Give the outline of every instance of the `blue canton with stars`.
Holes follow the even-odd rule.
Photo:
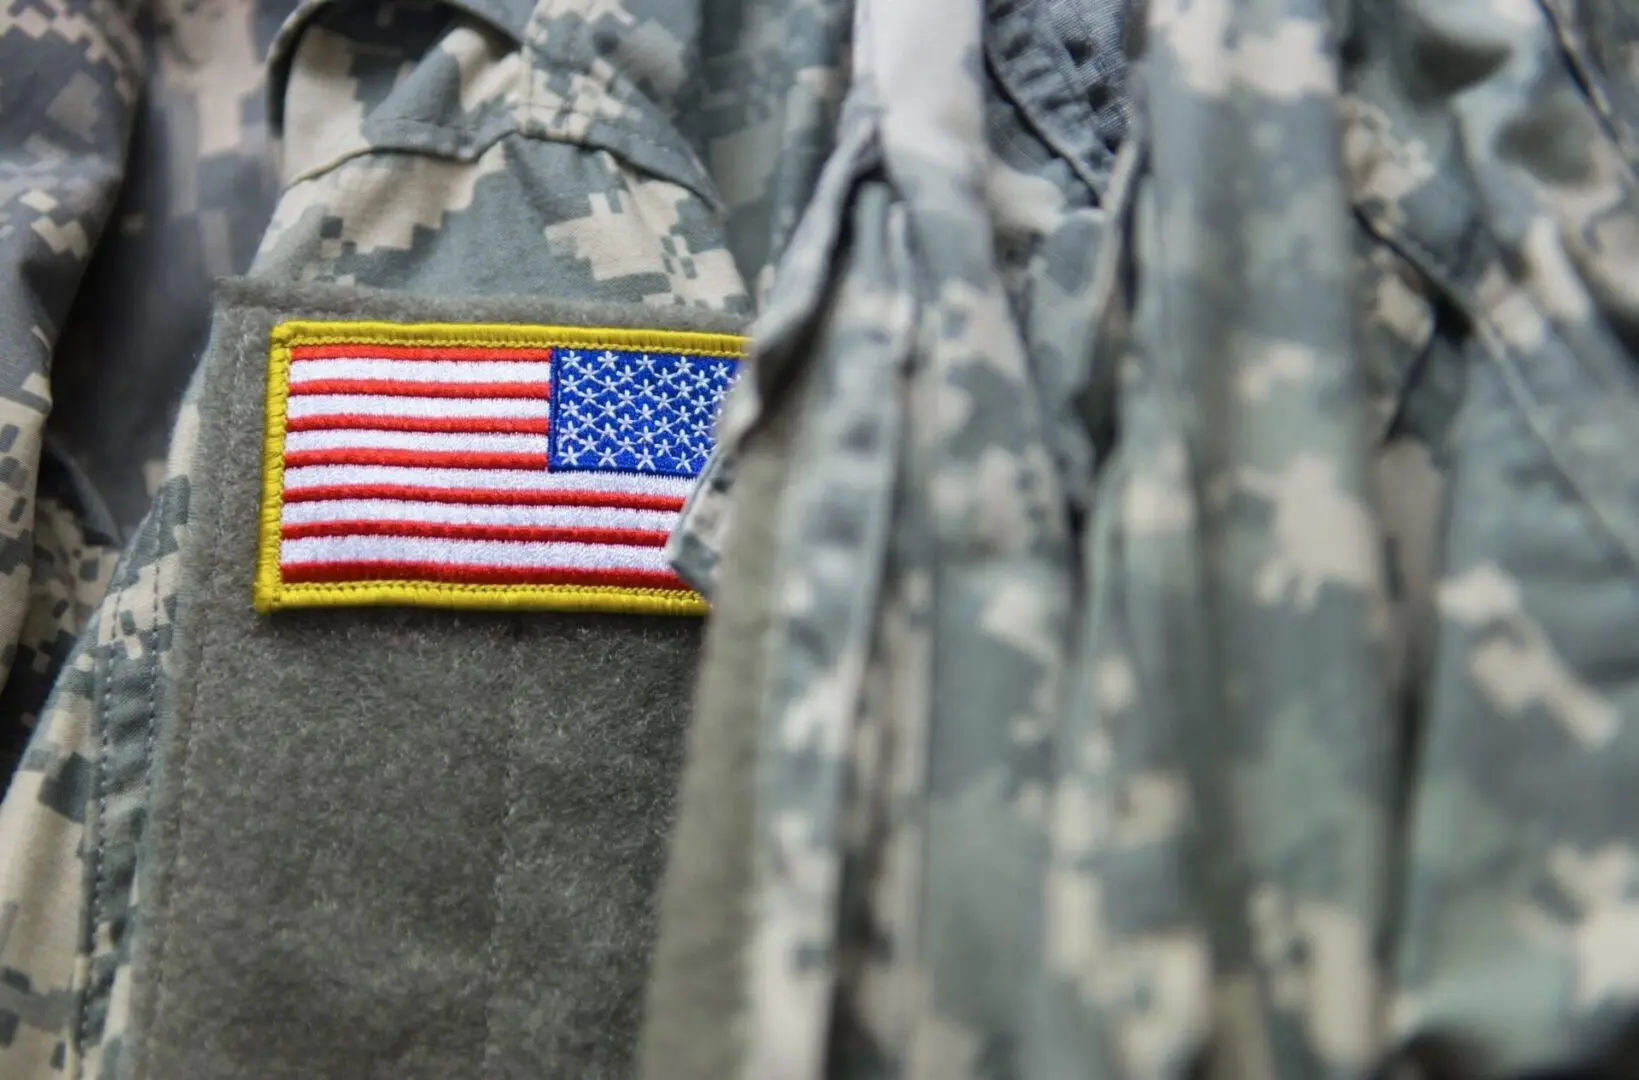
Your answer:
[[[609,350],[556,349],[553,353],[549,469],[553,471],[613,471],[698,477],[712,451],[716,418],[738,369],[738,361],[720,357]]]

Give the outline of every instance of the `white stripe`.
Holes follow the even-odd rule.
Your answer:
[[[296,564],[381,560],[495,567],[533,567],[670,571],[662,548],[572,543],[525,543],[502,541],[447,540],[395,537],[347,536],[284,540],[281,545],[281,562],[287,565]]]
[[[344,449],[386,449],[437,452],[496,453],[521,453],[546,454],[549,447],[548,435],[484,433],[432,433],[385,431],[357,429],[335,429],[291,432],[286,435],[285,448],[286,452]]]
[[[550,363],[517,361],[428,361],[373,359],[297,359],[290,366],[290,380],[293,385],[320,379],[376,379],[427,382],[500,382],[545,383],[550,379]]]
[[[391,466],[317,465],[285,469],[285,488],[292,491],[319,486],[342,485],[408,485],[430,488],[475,488],[516,491],[604,491],[686,497],[695,481],[688,477],[617,473],[555,473],[527,470],[449,469]]]
[[[283,509],[282,524],[295,525],[353,521],[400,521],[421,523],[493,526],[574,527],[671,531],[679,516],[676,511],[631,509],[608,507],[526,506],[492,506],[371,499],[337,499],[285,504]]]
[[[344,394],[291,395],[287,401],[287,415],[293,418],[337,414],[358,414],[374,416],[399,416],[423,418],[546,418],[550,412],[550,403],[546,397],[514,398],[434,398],[401,396]]]

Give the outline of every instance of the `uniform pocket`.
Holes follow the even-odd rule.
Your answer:
[[[749,299],[727,244],[716,190],[663,106],[635,88],[636,77],[587,48],[576,51],[553,38],[551,50],[525,4],[389,4],[382,6],[331,0],[300,12],[285,29],[273,54],[272,117],[281,136],[285,187],[251,274],[260,278],[336,282],[444,295],[544,295],[572,299],[749,310]]]
[[[516,19],[498,19],[480,5],[462,3],[365,5],[336,0],[323,0],[300,8],[281,30],[269,58],[270,121],[283,140],[282,172],[287,183],[323,173],[349,158],[373,152],[402,151],[472,161],[499,138],[518,127],[514,113],[525,76],[522,29]]]

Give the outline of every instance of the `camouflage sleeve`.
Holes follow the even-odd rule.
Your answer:
[[[104,230],[121,181],[142,70],[142,55],[124,7],[115,0],[11,0],[0,12],[0,209],[0,489],[0,674],[6,681],[0,700],[0,768],[7,777],[64,653],[107,577],[100,548],[113,540],[82,529],[64,498],[42,498],[44,428],[51,405],[51,360],[91,256]]]
[[[393,5],[390,27],[368,5],[318,4],[296,14],[274,51],[275,122],[281,133],[286,186],[251,273],[266,279],[350,283],[439,295],[541,294],[575,299],[748,311],[750,300],[723,236],[717,191],[693,146],[628,77],[589,78],[605,32],[579,15],[552,15],[553,7],[514,2],[499,8]],[[682,91],[682,73],[656,68],[650,94]],[[608,32],[639,33],[618,4],[606,18]],[[689,26],[644,20],[650,35],[688,34]]]
[[[176,576],[188,531],[188,478],[197,428],[191,390],[181,405],[165,479],[150,511],[112,570],[106,595],[88,621],[60,674],[13,786],[0,806],[0,913],[0,1071],[17,1080],[71,1075],[104,1076],[105,1049],[116,1048],[124,1011],[114,985],[126,956],[135,900],[136,847],[146,815],[147,780],[154,737],[153,706],[170,688]]]
[[[123,5],[97,1],[16,2],[0,6],[0,275],[0,551],[0,769],[10,786],[0,814],[0,1073],[29,1078],[62,1066],[72,1020],[83,907],[80,844],[91,770],[87,707],[72,708],[35,727],[35,718],[54,682],[85,678],[86,652],[64,668],[64,662],[110,575],[114,538],[82,521],[70,477],[49,475],[44,450],[52,357],[120,185],[141,72],[141,54]],[[18,745],[29,740],[15,777]]]
[[[1047,394],[1034,380],[1017,317],[1033,309],[1022,281],[1052,264],[1051,285],[1085,301],[1085,263],[1098,239],[1086,212],[1098,191],[1086,182],[1109,164],[1083,145],[1063,158],[1031,138],[1006,107],[987,109],[979,9],[930,3],[861,3],[855,26],[853,85],[838,146],[780,267],[758,330],[756,378],[723,421],[727,455],[804,370],[810,381],[797,421],[795,470],[783,500],[769,606],[773,623],[762,717],[743,1076],[985,1075],[984,1048],[1016,1043],[1013,1010],[1037,991],[1024,965],[1042,959],[1027,929],[1035,925],[1036,821],[1022,797],[1043,761],[1028,744],[1046,734],[1065,658],[1061,650],[1070,550],[1045,408],[1063,408],[1062,383]],[[1030,326],[1055,346],[1078,345],[1076,326]],[[995,162],[987,144],[993,118],[1009,157]],[[995,932],[981,940],[959,930],[973,919]],[[999,244],[992,205],[1007,231]]]
[[[140,3],[133,18],[148,62],[119,199],[53,357],[50,453],[77,465],[117,529],[127,538],[146,511],[163,474],[175,411],[202,350],[208,325],[213,280],[248,267],[271,210],[276,177],[267,143],[262,58],[292,0],[194,0],[188,3]]]
[[[947,5],[863,4],[842,142],[777,274],[757,344],[757,372],[725,420],[721,497],[697,499],[698,547],[676,552],[712,574],[708,536],[756,509],[733,503],[732,454],[799,366],[814,377],[795,438],[800,469],[782,495],[762,724],[746,1061],[741,1076],[1349,1076],[1366,1075],[1400,1044],[1473,1034],[1502,1075],[1577,1057],[1576,1046],[1636,1005],[1633,949],[1636,555],[1634,431],[1634,19],[1615,5],[1420,2],[1153,3],[1145,12],[1144,111],[1110,193],[1103,261],[1010,262],[1022,206],[1050,221],[1059,199],[979,117],[1007,109],[984,79],[1024,83],[1028,65],[975,59],[1005,34],[992,4],[983,30]],[[1407,1075],[1448,1076],[1427,1059]],[[1072,310],[1098,323],[1077,336]]]
[[[500,294],[746,312],[751,302],[736,258],[754,265],[776,229],[758,179],[739,184],[745,243],[731,250],[716,180],[675,118],[700,93],[693,70],[671,64],[672,46],[699,33],[693,5],[677,4],[644,16],[614,4],[567,15],[552,3],[318,3],[307,4],[288,21],[270,59],[272,124],[282,141],[282,192],[250,273],[262,280],[366,285],[413,295],[476,297]],[[108,594],[77,645],[29,753],[32,771],[0,808],[0,847],[25,853],[0,869],[0,1072],[10,1080],[68,1074],[110,1077],[131,1066],[132,934],[143,918],[136,873],[156,748],[175,694],[173,626],[180,617],[177,577],[194,544],[188,494],[196,431],[190,390],[157,499],[121,558]],[[646,45],[609,61],[622,41]]]
[[[87,617],[105,588],[120,541],[134,530],[160,482],[176,408],[203,344],[213,276],[243,271],[271,210],[273,174],[266,147],[261,56],[290,0],[211,0],[189,5],[83,5],[53,23],[50,5],[25,5],[9,24],[0,97],[7,125],[0,154],[7,225],[0,226],[0,288],[9,312],[34,307],[5,320],[6,354],[13,365],[49,364],[49,394],[13,396],[14,406],[32,408],[49,397],[50,415],[37,467],[31,463],[36,433],[7,419],[6,453],[28,468],[8,467],[5,490],[25,498],[6,512],[13,530],[33,530],[32,568],[6,555],[6,580],[28,583],[27,613],[6,644],[0,702],[0,767],[6,774]],[[122,23],[128,13],[147,64],[140,64]],[[61,59],[75,49],[85,54],[77,68]]]
[[[1482,1044],[1500,1068],[1529,1068],[1572,1054],[1617,1018],[1639,1012],[1639,956],[1632,947],[1639,873],[1639,799],[1631,780],[1639,764],[1639,648],[1639,470],[1630,446],[1639,414],[1633,327],[1639,314],[1639,189],[1634,172],[1639,101],[1632,61],[1639,31],[1631,5],[1484,1],[1455,8],[1405,2],[1408,18],[1392,26],[1360,8],[1345,70],[1343,154],[1354,200],[1372,248],[1366,327],[1374,383],[1392,388],[1394,408],[1379,410],[1381,499],[1391,521],[1393,582],[1411,602],[1408,739],[1399,752],[1406,812],[1386,1035],[1394,1040],[1455,1031]]]

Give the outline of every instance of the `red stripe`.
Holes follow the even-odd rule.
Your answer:
[[[520,568],[458,565],[380,560],[294,564],[281,565],[282,579],[288,583],[342,583],[351,581],[408,580],[494,585],[598,585],[683,591],[688,587],[672,572],[620,570],[594,570],[567,568]]]
[[[545,434],[549,432],[549,420],[542,419],[472,417],[468,418],[435,418],[392,416],[376,416],[365,414],[324,414],[311,416],[287,418],[286,431],[303,431],[348,429],[440,433],[486,433]]]
[[[446,398],[543,398],[549,397],[550,383],[490,382],[456,383],[387,379],[317,379],[290,384],[289,393],[293,396],[336,394]]]
[[[544,450],[536,453],[437,451],[390,449],[350,448],[286,452],[284,460],[287,468],[326,465],[376,465],[542,471],[547,468],[547,455]]]
[[[358,535],[395,536],[464,540],[491,540],[525,542],[566,542],[643,547],[664,547],[668,537],[665,531],[633,529],[575,527],[493,526],[432,523],[409,521],[357,520],[288,525],[282,528],[282,539]]]
[[[325,359],[449,360],[454,361],[507,360],[526,361],[550,361],[552,353],[551,348],[523,347],[407,346],[344,344],[298,346],[292,349],[293,361]]]
[[[562,505],[681,511],[684,498],[650,494],[589,491],[500,490],[440,488],[403,485],[373,484],[331,485],[285,490],[282,502],[289,503],[349,499],[379,499],[481,505]]]

